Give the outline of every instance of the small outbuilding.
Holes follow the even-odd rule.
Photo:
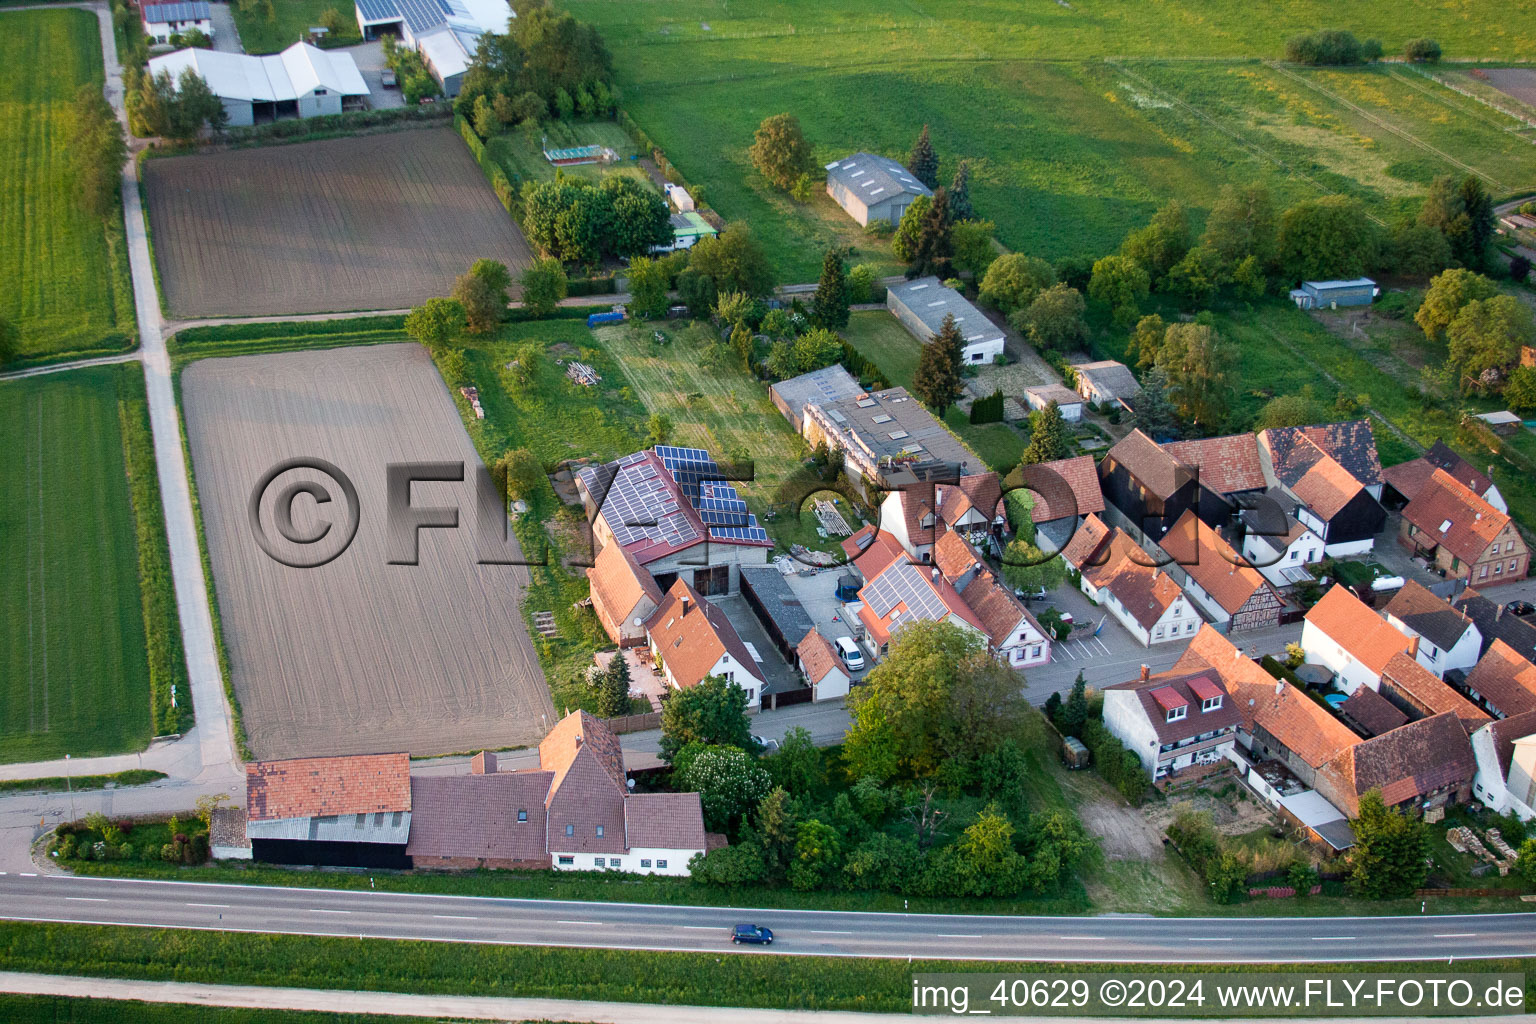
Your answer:
[[[1289,293],[1292,300],[1300,308],[1304,310],[1360,306],[1369,306],[1379,294],[1379,289],[1373,279],[1362,277],[1348,280],[1306,281]]]
[[[673,238],[670,244],[650,247],[653,253],[670,252],[682,249],[689,249],[702,238],[715,237],[718,233],[716,229],[698,213],[691,210],[670,215],[670,221],[673,232]]]
[[[962,362],[975,365],[991,363],[996,356],[1003,354],[1005,343],[1005,333],[956,290],[945,286],[938,277],[931,275],[891,287],[887,292],[887,307],[919,342],[925,343],[939,333],[947,316],[952,316],[963,340]]]
[[[1140,386],[1131,370],[1122,363],[1110,359],[1073,365],[1076,392],[1092,404],[1117,403],[1128,404],[1141,392]]]
[[[1076,392],[1062,385],[1053,383],[1025,388],[1024,395],[1026,403],[1031,410],[1043,410],[1052,402],[1056,403],[1064,421],[1075,423],[1081,420],[1085,400]]]
[[[860,152],[826,166],[828,194],[858,223],[867,226],[872,220],[896,224],[917,196],[931,196],[933,192],[897,161],[865,152]]]

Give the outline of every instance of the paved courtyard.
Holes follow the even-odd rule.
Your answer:
[[[799,672],[788,664],[744,598],[739,594],[709,598],[725,615],[742,640],[751,645],[761,659],[757,666],[766,678],[765,694],[778,693],[800,688],[803,683]]]
[[[371,109],[391,109],[405,106],[404,96],[398,87],[387,89],[383,86],[382,73],[386,68],[381,41],[373,41],[349,47],[339,48],[334,52],[351,54],[370,92],[368,102]]]
[[[843,616],[843,604],[836,596],[837,580],[846,570],[840,567],[819,571],[812,575],[793,575],[786,578],[791,590],[799,599],[818,631],[829,640],[855,635],[859,624],[848,622]],[[851,675],[855,680],[862,679],[868,672],[868,667]]]

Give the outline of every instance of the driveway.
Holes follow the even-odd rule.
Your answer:
[[[788,664],[744,598],[739,594],[708,598],[711,602],[723,612],[742,640],[751,645],[761,659],[756,665],[766,680],[763,694],[778,693],[801,688],[803,682],[798,671]]]
[[[213,49],[220,52],[243,53],[243,48],[230,3],[215,2],[210,4],[211,16],[214,31],[213,42]]]
[[[837,580],[845,572],[852,572],[851,568],[837,567],[817,572],[813,575],[792,575],[785,578],[791,590],[800,601],[818,631],[829,640],[855,635],[859,624],[849,622],[843,615],[843,602],[836,597]],[[855,680],[863,679],[869,668],[867,661],[866,668],[851,674]]]
[[[397,88],[385,89],[382,80],[382,72],[386,67],[381,42],[377,40],[349,47],[339,48],[331,52],[351,54],[370,91],[368,102],[372,109],[387,109],[403,107],[405,103],[402,92]]]

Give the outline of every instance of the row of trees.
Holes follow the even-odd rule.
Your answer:
[[[1296,36],[1287,41],[1285,52],[1286,61],[1311,65],[1355,65],[1379,60],[1384,53],[1380,40],[1372,38],[1361,41],[1350,32],[1338,30],[1321,30],[1316,32]],[[1409,40],[1404,46],[1403,56],[1411,62],[1438,62],[1443,54],[1440,45],[1435,39],[1421,37]]]
[[[577,112],[589,117],[608,113],[617,107],[618,95],[612,84],[612,58],[596,29],[555,8],[546,0],[516,0],[506,34],[484,33],[455,103],[455,111],[473,122],[482,97],[502,124],[542,119],[552,113],[567,119]]]
[[[152,76],[137,68],[129,68],[125,73],[125,104],[131,129],[139,137],[160,137],[177,142],[189,142],[196,138],[206,125],[217,133],[227,128],[228,116],[219,98],[214,95],[204,79],[188,67],[177,80],[166,70]]]
[[[69,146],[70,172],[76,198],[87,211],[99,217],[106,217],[117,212],[122,171],[128,152],[121,124],[97,84],[87,84],[77,92],[71,111]]]

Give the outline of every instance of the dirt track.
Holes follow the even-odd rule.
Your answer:
[[[176,317],[245,316],[405,307],[445,293],[476,258],[488,257],[506,263],[515,280],[531,258],[526,240],[497,199],[462,141],[451,129],[437,128],[145,161],[143,171],[156,260],[167,305]]]
[[[555,713],[519,607],[529,577],[524,567],[476,566],[472,470],[479,463],[451,398],[424,350],[413,344],[201,360],[183,375],[184,410],[224,633],[250,746],[259,759],[400,750],[428,754],[519,745],[540,739]],[[293,456],[315,456],[337,465],[355,484],[361,515],[356,537],[340,556],[319,568],[288,568],[261,551],[247,518],[247,500],[268,467]],[[389,565],[386,548],[385,467],[391,462],[460,460],[466,463],[465,483],[416,483],[412,494],[415,507],[459,506],[461,528],[421,530],[419,565]],[[345,519],[341,491],[329,483],[330,504],[300,496],[294,503],[294,526],[304,533]],[[278,477],[261,509],[265,531],[276,537],[270,506],[285,483],[318,476],[296,471]]]

